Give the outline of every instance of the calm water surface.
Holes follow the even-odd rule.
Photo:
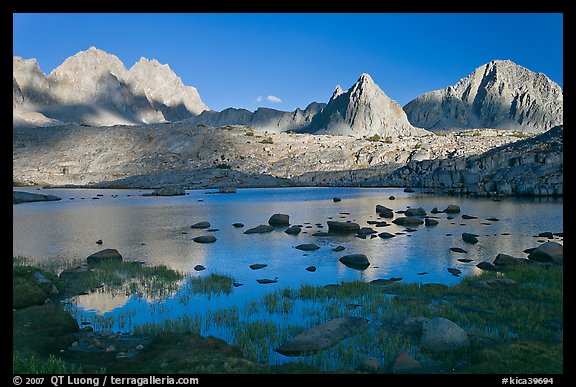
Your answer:
[[[406,193],[399,189],[323,188],[240,189],[234,194],[217,194],[212,191],[187,191],[186,196],[164,197],[141,197],[147,190],[36,189],[28,187],[20,190],[61,196],[62,201],[29,203],[13,206],[13,255],[25,256],[36,262],[84,260],[88,255],[105,248],[116,248],[126,260],[143,261],[151,266],[161,264],[190,274],[181,283],[186,284],[190,277],[219,273],[229,275],[244,286],[234,288],[231,294],[208,297],[188,294],[183,286],[168,297],[159,298],[98,292],[72,299],[77,318],[83,321],[105,317],[114,330],[129,331],[139,324],[187,315],[199,314],[245,304],[260,299],[266,293],[287,287],[296,288],[303,284],[322,285],[354,280],[369,281],[380,278],[401,277],[403,282],[455,284],[464,276],[481,272],[475,265],[482,260],[492,262],[498,252],[525,258],[524,249],[537,246],[542,240],[533,236],[544,231],[563,232],[563,205],[561,199],[493,199],[438,196],[421,193]],[[366,222],[379,219],[375,211],[377,203],[397,211],[420,206],[440,221],[436,227],[417,226],[415,232],[394,224],[384,227],[371,226]],[[361,239],[350,235],[323,237],[311,236],[315,231],[327,231],[327,220],[351,221],[374,228],[377,232],[402,233],[391,239],[373,238]],[[267,222],[273,213],[290,214],[290,224],[303,224],[303,232],[297,236],[287,235],[281,227],[271,233],[244,235],[244,230]],[[364,253],[372,263],[364,272],[348,268],[337,261],[342,255]],[[430,213],[433,207],[443,210],[449,204],[459,205],[462,213],[453,215]],[[210,234],[216,236],[217,242],[209,245],[192,242],[193,237]],[[462,241],[461,232],[478,234],[479,243],[472,245]],[[191,229],[190,225],[205,219],[215,231]],[[316,243],[320,250],[304,252],[293,247],[303,243]],[[278,277],[276,284],[258,284],[256,279]],[[227,336],[225,332],[206,326],[205,333]],[[448,266],[460,269],[463,274],[457,278],[447,271]],[[262,262],[268,266],[259,270],[250,270],[249,265]],[[450,247],[460,247],[468,251],[465,255],[450,251]],[[193,268],[200,264],[207,269],[198,273]],[[346,248],[341,252],[331,251],[339,244]],[[474,259],[469,263],[458,262],[459,258]],[[246,224],[243,228],[232,227],[235,222]],[[306,271],[307,266],[316,266],[316,272]],[[462,219],[466,213],[478,219]],[[333,202],[332,197],[340,197],[342,202]],[[500,221],[490,221],[486,218],[496,218]],[[103,245],[94,243],[101,238]]]

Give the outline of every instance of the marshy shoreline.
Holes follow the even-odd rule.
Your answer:
[[[70,282],[46,268],[30,266],[24,258],[13,260],[13,373],[20,373],[238,373],[261,374],[284,373],[349,373],[500,374],[563,374],[563,268],[562,264],[542,263],[512,264],[465,279],[453,286],[405,284],[394,281],[373,283],[356,281],[343,282],[332,286],[302,286],[298,289],[282,288],[265,295],[259,303],[229,308],[213,314],[210,322],[191,316],[158,324],[150,323],[129,334],[82,326],[71,315],[64,302],[75,293],[122,285],[127,280],[135,284],[154,283],[151,288],[162,289],[184,276],[164,267],[148,267],[128,262],[108,262],[92,265],[88,271],[79,270]],[[361,317],[368,321],[348,337],[322,350],[294,358],[282,364],[267,364],[267,353],[312,326],[284,326],[272,321],[252,320],[246,310],[260,308],[262,313],[290,314],[296,303],[305,303],[318,324],[338,318]],[[450,334],[436,342],[449,347],[440,350],[423,342],[423,323],[446,319],[464,331],[470,343],[452,348]],[[233,291],[233,277],[211,274],[191,280],[190,291],[211,294]],[[216,337],[200,335],[201,325],[220,324],[223,328],[236,331],[234,342],[230,343]],[[143,291],[134,285],[133,292]]]

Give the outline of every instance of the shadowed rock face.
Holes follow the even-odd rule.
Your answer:
[[[504,128],[533,133],[540,133],[563,123],[563,93],[560,86],[541,73],[535,73],[508,60],[496,60],[483,65],[453,86],[427,93],[409,102],[404,108],[411,124],[416,126],[435,131],[471,128]]]

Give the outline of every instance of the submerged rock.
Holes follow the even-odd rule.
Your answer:
[[[266,233],[274,231],[274,227],[269,225],[260,225],[253,228],[251,228],[245,231],[244,234],[264,233]]]
[[[257,270],[268,266],[267,264],[252,264],[248,267],[253,270]]]
[[[342,340],[353,335],[359,331],[369,320],[361,317],[346,317],[333,319],[312,328],[290,339],[279,347],[275,349],[276,352],[286,356],[298,356],[317,352],[329,348]]]
[[[300,250],[307,251],[311,251],[316,250],[320,248],[319,246],[313,243],[309,243],[307,244],[302,244],[295,246],[295,248]]]

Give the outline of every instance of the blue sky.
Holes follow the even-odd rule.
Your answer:
[[[543,73],[563,87],[563,15],[559,13],[381,13],[377,14],[339,13],[290,14],[286,13],[175,14],[153,13],[131,14],[96,13],[32,14],[13,14],[13,54],[26,58],[36,58],[42,71],[47,75],[68,57],[94,46],[118,57],[128,69],[143,56],[169,65],[185,84],[196,87],[205,103],[213,110],[222,110],[228,107],[255,109],[261,105],[287,111],[306,107],[311,101],[327,102],[337,84],[348,89],[362,73],[369,73],[386,94],[403,105],[425,92],[442,88],[455,83],[478,67],[494,59],[509,59],[533,71]]]

